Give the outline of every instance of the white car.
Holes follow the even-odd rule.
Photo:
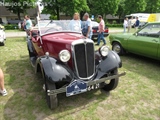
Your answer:
[[[4,46],[5,44],[6,36],[4,31],[5,30],[0,27],[0,46]]]

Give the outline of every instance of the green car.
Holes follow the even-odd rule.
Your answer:
[[[112,50],[116,52],[117,54],[122,55],[126,52],[128,52],[144,56],[159,60],[160,60],[160,22],[155,22],[153,23],[149,23],[135,33],[133,34],[128,33],[114,34],[109,36],[110,42],[112,45]]]

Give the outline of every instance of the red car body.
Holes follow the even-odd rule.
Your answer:
[[[66,92],[66,96],[76,95],[84,92],[89,91],[92,89],[102,88],[106,91],[112,90],[116,88],[118,84],[118,78],[126,73],[118,74],[117,69],[122,66],[121,60],[118,55],[114,52],[109,50],[107,46],[102,46],[98,51],[94,51],[94,42],[88,38],[86,39],[80,32],[76,32],[67,30],[60,30],[65,26],[66,28],[66,21],[63,22],[63,24],[59,24],[57,21],[53,21],[52,25],[48,29],[44,28],[41,30],[33,29],[30,36],[27,36],[27,43],[30,60],[35,69],[35,72],[41,72],[44,79],[44,83],[43,88],[45,89],[47,102],[48,106],[52,109],[56,108],[58,104],[57,94],[61,93]],[[106,84],[105,81],[110,79],[110,82]],[[47,34],[46,31],[50,31]],[[63,61],[66,60],[68,61]]]

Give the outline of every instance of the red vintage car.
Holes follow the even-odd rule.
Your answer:
[[[58,105],[58,101],[57,94],[63,93],[65,92],[67,97],[89,91],[95,89],[101,88],[105,91],[109,91],[114,89],[118,86],[119,77],[125,75],[125,72],[118,74],[118,70],[122,65],[121,59],[115,52],[110,50],[107,46],[103,46],[98,49],[100,50],[95,51],[94,46],[94,42],[91,40],[86,38],[82,35],[81,31],[73,31],[68,27],[71,21],[62,20],[58,21],[38,21],[38,28],[33,29],[31,33],[31,37],[27,37],[28,39],[28,49],[30,60],[34,68],[36,73],[40,71],[44,79],[44,83],[43,87],[46,93],[47,103],[50,109],[55,109]]]

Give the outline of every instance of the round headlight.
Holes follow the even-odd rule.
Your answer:
[[[102,46],[100,49],[100,54],[104,57],[106,57],[107,56],[109,52],[109,48],[106,46]]]
[[[63,50],[59,53],[59,57],[62,62],[68,62],[69,61],[71,56],[69,51],[67,50]]]

